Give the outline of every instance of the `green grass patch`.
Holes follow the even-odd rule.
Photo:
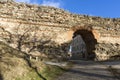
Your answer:
[[[21,77],[18,77],[14,80],[44,80],[40,78],[35,71],[31,69],[29,72]]]
[[[41,73],[42,73],[42,74],[46,79],[47,80],[52,80],[56,78],[56,77],[60,75],[67,70],[65,69],[57,66],[53,66],[49,65],[45,67]]]
[[[19,51],[14,49],[6,44],[2,43],[1,41],[0,44],[0,76],[2,76],[3,80],[53,80],[63,73],[64,72],[70,67],[70,63],[68,64],[69,66],[61,68],[62,67],[57,66],[47,65],[40,61],[34,61],[33,59],[33,61],[25,59],[26,55],[23,53]],[[30,62],[31,66],[27,64],[29,64]]]

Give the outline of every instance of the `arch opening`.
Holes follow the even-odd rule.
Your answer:
[[[74,45],[72,44],[71,43],[72,48],[71,51],[73,60],[74,59],[94,59],[96,57],[94,52],[95,48],[96,43],[97,45],[97,40],[95,38],[93,32],[92,34],[92,30],[80,29],[78,30],[76,30],[73,34],[73,38],[72,43],[76,42],[75,43]],[[78,50],[77,51],[77,52],[74,51]],[[77,48],[74,48],[75,47]]]

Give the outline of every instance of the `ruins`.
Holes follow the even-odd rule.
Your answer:
[[[0,41],[3,41],[7,43],[11,46],[15,48],[17,47],[17,46],[16,42],[18,41],[17,38],[20,34],[25,34],[25,36],[29,36],[29,40],[25,38],[23,39],[30,41],[36,42],[35,46],[36,45],[42,45],[38,43],[41,42],[49,41],[49,43],[44,45],[51,45],[56,44],[58,44],[56,46],[62,45],[62,48],[56,48],[58,49],[48,51],[48,52],[53,53],[58,53],[59,55],[59,52],[63,54],[67,53],[72,40],[78,35],[80,35],[83,39],[86,45],[88,59],[93,57],[97,60],[107,60],[113,58],[119,58],[120,60],[120,57],[116,57],[116,56],[120,56],[120,18],[104,18],[91,16],[85,15],[73,14],[67,11],[64,11],[64,10],[52,7],[35,5],[28,4],[22,3],[18,3],[11,0],[8,1],[2,0],[0,2]],[[13,43],[10,41],[9,40],[10,38],[17,41]],[[24,44],[22,47],[25,48]],[[33,41],[33,37],[35,37],[34,39]],[[12,37],[10,36],[13,35]],[[48,46],[49,47],[50,50],[50,47]]]

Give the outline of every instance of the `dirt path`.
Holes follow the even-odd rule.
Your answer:
[[[59,78],[55,80],[119,80],[117,79],[108,71],[106,66],[101,64],[95,63],[97,62],[89,61],[76,61],[73,63],[75,63],[74,67],[70,70],[59,77],[57,77]]]

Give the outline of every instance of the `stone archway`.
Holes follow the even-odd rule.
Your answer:
[[[71,46],[70,44],[72,56],[71,59],[87,59],[87,51],[86,44],[81,35],[80,34],[75,36],[74,36],[71,42]]]
[[[97,39],[96,41],[95,34],[93,32],[92,28],[89,26],[87,27],[89,28],[85,27],[81,27],[83,28],[79,27],[78,29],[78,26],[76,30],[74,27],[73,40],[72,40],[73,42],[75,38],[79,36],[80,36],[77,41],[78,41],[74,46],[76,45],[76,47],[80,47],[81,45],[83,49],[84,48],[87,48],[85,49],[80,50],[81,49],[81,48],[77,48],[79,49],[79,51],[76,53],[73,52],[73,54],[71,50],[72,56],[72,57],[74,60],[77,56],[77,59],[81,58],[79,59],[83,58],[81,59],[94,59],[96,57],[94,52],[95,48],[96,43],[97,45]],[[74,47],[72,50],[74,51]]]

